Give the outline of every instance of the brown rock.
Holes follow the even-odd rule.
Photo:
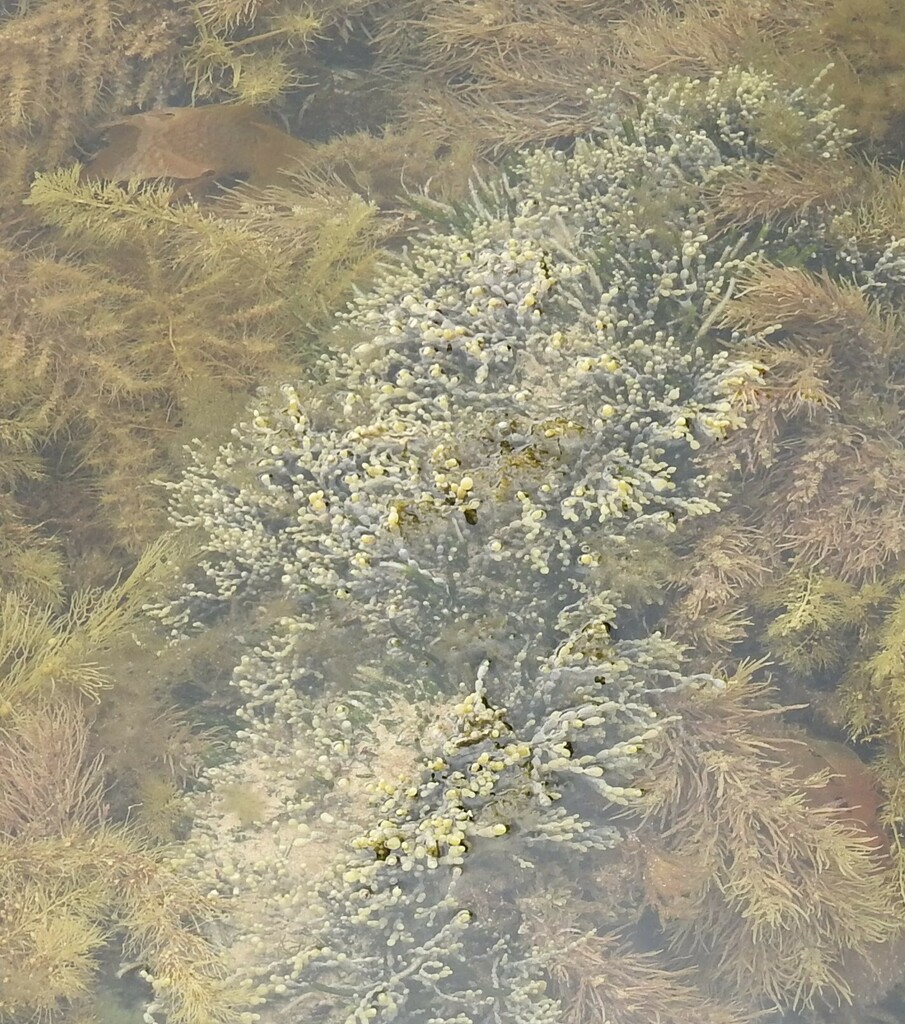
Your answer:
[[[307,159],[314,147],[289,135],[267,121],[258,109],[247,105],[230,104],[199,107],[174,107],[160,108],[123,118],[107,125],[107,143],[85,167],[84,176],[116,181],[168,178],[186,182],[230,176],[241,176],[258,185],[270,184],[279,178],[281,172],[291,171]]]

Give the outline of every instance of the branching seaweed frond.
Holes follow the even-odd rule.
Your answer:
[[[162,540],[147,550],[131,574],[114,587],[106,590],[80,591],[73,595],[67,611],[59,614],[46,607],[37,607],[14,593],[4,596],[0,609],[0,710],[5,717],[12,714],[24,703],[62,690],[96,700],[101,690],[110,685],[111,680],[103,665],[104,656],[134,628],[143,606],[156,591],[159,580],[168,570],[174,550],[171,540]]]

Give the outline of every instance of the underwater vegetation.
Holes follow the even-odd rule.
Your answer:
[[[902,98],[905,75],[902,64],[905,53],[905,4],[900,0],[868,0],[864,3],[854,3],[850,0],[837,0],[826,8],[815,24],[825,45],[830,42],[830,54],[836,60],[831,79],[836,97],[845,107],[845,119],[886,156],[901,160],[903,154],[901,136],[905,120],[905,103]]]
[[[141,609],[154,593],[173,551],[158,545],[141,558],[134,573],[109,590],[77,593],[65,615],[40,607],[11,592],[4,596],[0,629],[0,924],[0,1017],[5,1021],[91,1019],[97,978],[108,964],[144,974],[144,988],[174,1022],[238,1021],[243,1001],[225,982],[223,967],[205,931],[218,914],[217,905],[198,884],[172,871],[140,820],[124,825],[115,798],[109,798],[109,766],[97,748],[95,722],[101,716],[107,729],[118,717],[141,712],[149,697],[130,707],[108,701],[108,691],[116,685],[116,654],[129,648],[133,631],[140,630]],[[162,759],[173,733],[158,726],[144,737]],[[201,750],[198,738],[187,734],[181,739]]]
[[[52,0],[48,2],[4,4],[0,10],[0,138],[0,197],[5,223],[18,220],[18,206],[35,169],[47,170],[70,156],[77,138],[94,123],[131,106],[144,107],[154,102],[181,67],[179,48],[190,38],[191,16],[185,4],[139,0],[122,5],[105,0],[90,0],[86,4]]]
[[[22,426],[8,431],[7,456],[17,504],[10,511],[66,535],[71,561],[89,552],[113,561],[140,550],[159,522],[159,499],[152,481],[174,458],[180,441],[217,424],[217,405],[235,408],[259,379],[288,365],[290,343],[301,359],[307,334],[330,313],[353,279],[365,272],[379,233],[373,208],[356,196],[330,191],[301,193],[285,184],[223,200],[216,212],[173,202],[173,187],[79,180],[78,168],[64,168],[37,177],[26,202],[59,239],[54,251],[8,252],[3,283],[17,298],[4,315],[7,416]],[[306,279],[305,291],[294,283]]]
[[[3,594],[0,627],[0,720],[14,722],[18,714],[26,714],[33,700],[50,701],[54,695],[97,703],[102,692],[113,684],[103,662],[123,643],[130,644],[142,617],[143,606],[157,594],[159,582],[168,572],[176,546],[164,541],[149,548],[139,560],[133,572],[113,587],[75,592],[63,613],[47,605],[42,606],[13,592]]]
[[[172,1022],[240,1021],[242,997],[225,985],[215,949],[203,936],[199,924],[215,919],[217,906],[200,888],[172,871],[137,835],[105,820],[101,762],[87,754],[87,722],[74,704],[57,701],[50,705],[38,703],[0,734],[0,882],[5,897],[0,912],[0,1020],[52,1019],[61,1013],[86,1013],[90,1018],[93,979],[105,957],[136,966],[148,978],[158,1004]]]
[[[830,62],[837,98],[846,104],[845,123],[855,125],[865,141],[882,147],[894,143],[902,22],[901,0],[813,0],[806,4],[777,0],[738,5],[729,0],[630,3],[623,0],[589,0],[580,4],[551,0],[445,0],[426,3],[422,0],[336,0],[301,9],[282,0],[250,4],[211,0],[195,7],[196,35],[187,62],[194,100],[225,99],[270,106],[311,137],[328,140],[340,131],[381,130],[385,125],[416,126],[442,144],[467,134],[478,151],[573,136],[591,127],[587,82],[616,82],[633,94],[649,73],[708,75],[735,63],[769,67],[791,84],[813,77]]]
[[[794,79],[782,42],[806,38],[815,71],[846,45],[835,32],[813,29],[819,19],[845,18],[843,0],[801,6],[780,1],[738,5],[507,2],[333,0],[308,8],[282,2],[129,3],[125,11],[105,0],[6,5],[0,12],[0,201],[3,207],[4,387],[0,409],[0,474],[11,483],[3,501],[0,558],[4,582],[47,598],[79,586],[107,582],[160,532],[162,521],[152,478],[173,476],[184,441],[222,431],[250,392],[304,358],[320,327],[371,272],[370,249],[409,228],[413,216],[399,217],[399,197],[406,189],[426,187],[446,201],[461,198],[474,161],[521,144],[573,138],[594,125],[586,83],[619,81],[634,96],[651,69],[707,74],[739,59],[768,61]],[[269,186],[283,161],[305,155],[305,172],[276,195],[243,192],[242,214],[207,195],[203,216],[168,219],[164,207],[186,199],[180,176],[200,169],[178,145],[179,126],[197,120],[206,133],[206,172],[224,170]],[[893,45],[886,23],[896,12],[880,4],[863,9],[857,24]],[[146,195],[113,180],[127,174],[170,178]],[[199,282],[211,270],[219,292],[235,297],[234,306],[222,311]],[[74,179],[75,160],[94,168],[98,175],[79,192]],[[251,275],[223,246],[255,248]],[[873,80],[854,54],[836,66],[857,67],[860,86]],[[122,238],[142,224],[144,245],[125,246]],[[237,219],[251,221],[254,240],[237,238]],[[51,176],[34,185],[33,206],[23,206],[36,172]],[[298,232],[299,251],[287,253],[287,235]],[[197,373],[202,367],[210,394],[199,394]],[[291,303],[284,287],[289,272],[294,276]],[[390,212],[382,223],[368,201]]]
[[[781,723],[780,709],[764,703],[764,686],[752,684],[750,665],[738,672],[724,691],[670,695],[665,702],[682,720],[664,731],[646,788],[649,796],[642,810],[645,826],[637,834],[647,900],[653,905],[671,949],[706,965],[707,975],[747,1000],[813,1008],[815,1003],[870,1003],[901,979],[902,922],[900,901],[889,854],[889,839],[878,817],[881,796],[868,769],[848,747],[812,738]]]
[[[709,535],[745,549],[737,475],[773,397],[772,334],[742,316],[760,274],[812,275],[869,337],[874,324],[839,277],[855,272],[882,281],[888,242],[838,237],[828,193],[810,184],[772,220],[733,226],[718,203],[721,186],[800,160],[839,169],[835,189],[854,165],[830,102],[816,89],[783,90],[767,75],[735,70],[708,80],[651,80],[635,106],[598,92],[595,133],[566,150],[525,151],[506,173],[476,180],[467,203],[421,202],[436,223],[350,307],[313,384],[299,379],[264,393],[218,456],[197,450],[183,479],[171,485],[174,523],[204,537],[202,558],[179,596],[154,609],[176,649],[240,609],[279,608],[268,621],[250,616],[232,682],[242,701],[231,756],[202,775],[188,802],[195,822],[173,863],[219,893],[229,908],[223,956],[268,1019],[536,1022],[633,1018],[637,1008],[599,980],[610,971],[647,994],[649,1016],[733,1021],[879,999],[898,977],[868,966],[898,948],[902,913],[888,837],[876,809],[832,782],[843,757],[783,723],[781,704],[742,667],[728,676],[706,670],[707,648],[689,649],[651,628],[661,617],[692,630],[691,580],[670,579]],[[851,785],[870,791],[866,767],[848,751]],[[663,866],[690,887],[664,900]],[[693,848],[704,869],[696,880],[683,864]],[[744,565],[733,579],[716,572],[730,590],[750,578]],[[577,956],[564,965],[563,929]]]
[[[464,133],[480,148],[573,135],[587,125],[586,87],[605,73],[606,56],[613,52],[612,28],[631,5],[593,0],[578,5],[549,0],[481,2],[401,0],[389,4],[367,0],[334,0],[305,8],[280,0],[250,4],[215,1],[197,5],[197,37],[187,59],[195,97],[231,97],[250,104],[270,104],[294,124],[322,139],[336,134],[338,122],[349,130],[380,130],[385,125],[418,126],[440,144],[448,144]]]
[[[246,109],[214,105],[202,114],[189,107],[183,56],[195,23],[187,5],[129,3],[128,11],[102,0],[86,5],[54,2],[5,6],[0,13],[0,204],[3,210],[0,283],[4,310],[0,332],[0,471],[4,484],[0,529],[0,578],[4,586],[42,602],[63,604],[72,590],[109,582],[157,537],[164,524],[155,478],[172,476],[183,442],[225,428],[259,382],[301,361],[317,330],[344,300],[352,283],[368,276],[372,251],[385,233],[368,201],[333,182],[306,183],[274,177],[278,166],[294,167],[306,144]],[[181,125],[191,118],[195,143],[204,127],[207,162],[221,145],[219,159],[203,171],[250,177],[263,189],[227,203],[209,203],[203,210],[180,200],[177,131],[164,138],[148,129],[163,116]],[[155,178],[146,189],[118,178]],[[134,159],[136,142],[145,155],[143,166]],[[94,174],[80,177],[78,159]],[[233,155],[222,150],[226,138],[232,139]]]
[[[782,669],[780,676],[792,699],[809,701],[820,729],[861,742],[884,786],[886,823],[898,830],[902,816],[903,717],[901,652],[902,468],[902,285],[903,183],[901,173],[848,164],[832,175],[808,169],[798,187],[791,181],[770,200],[752,205],[760,231],[778,222],[802,225],[827,216],[825,243],[786,252],[780,261],[751,268],[739,277],[739,290],[723,312],[722,324],[759,340],[744,350],[768,369],[748,416],[746,438],[731,437],[715,458],[728,473],[732,495],[722,531],[689,547],[671,576],[681,596],[669,613],[674,635],[715,656],[767,656]],[[740,211],[740,198],[762,188],[754,175],[714,191],[715,212],[729,224]],[[701,568],[701,550],[707,551],[708,567]],[[896,836],[898,872],[903,868]]]
[[[754,706],[812,698],[816,720],[863,740],[886,790],[886,828],[902,815],[897,390],[903,203],[902,178],[855,162],[834,123],[854,123],[868,153],[895,155],[897,7],[861,4],[852,30],[846,1],[754,4],[334,0],[309,8],[270,0],[181,2],[0,2],[0,585],[2,593],[3,894],[0,1013],[7,1019],[97,1019],[111,975],[172,1021],[231,1020],[257,1000],[266,1014],[311,1014],[457,1019],[492,1005],[513,1020],[749,1019],[753,1004],[820,1005],[863,992],[840,948],[896,950],[884,831],[846,830],[831,784],[818,785],[768,729],[762,773],[823,810],[797,819],[795,862],[828,856],[839,906],[816,886],[826,928],[807,964],[808,923],[781,924],[790,973],[715,971],[701,947],[706,919],[749,941],[737,907],[710,887],[680,920],[650,900],[651,858],[630,857],[651,772],[693,735],[697,692],[718,723],[726,674],[742,654],[770,654],[786,670],[778,698],[754,692]],[[228,456],[196,456],[178,512],[209,547],[189,597],[167,605],[157,593],[190,557],[141,554],[163,527],[161,479],[177,478],[189,438],[217,445],[252,391],[277,379]],[[412,224],[440,224],[334,334],[323,329]],[[736,95],[702,83],[739,59],[773,66],[794,97],[742,76]],[[828,57],[851,114],[830,111],[794,86]],[[739,793],[713,809],[724,842],[708,863],[730,883]],[[150,600],[178,642],[163,650],[134,611]],[[518,154],[504,180],[487,160],[551,140],[563,153]],[[689,73],[699,84],[645,86],[652,71]],[[780,842],[770,884],[789,885],[790,853]],[[874,930],[841,911],[847,899],[876,911]],[[656,910],[655,952],[632,941]],[[585,87],[621,81],[617,107]],[[790,542],[779,559],[762,542],[784,531]],[[487,183],[466,187],[476,160]],[[400,209],[411,188],[430,196]],[[878,996],[894,978],[868,979]]]

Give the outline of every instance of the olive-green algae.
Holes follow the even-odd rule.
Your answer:
[[[527,937],[531,914],[591,904],[625,828],[616,813],[643,800],[647,750],[670,726],[669,693],[723,691],[721,678],[688,672],[681,647],[644,628],[643,609],[627,602],[633,553],[654,549],[690,519],[717,512],[724,497],[703,459],[712,445],[740,430],[764,368],[738,354],[753,338],[721,328],[722,315],[743,274],[768,257],[835,245],[819,211],[751,235],[714,229],[703,196],[730,171],[770,161],[777,123],[804,155],[832,162],[845,152],[845,135],[814,91],[781,92],[768,77],[736,70],[707,82],[652,83],[628,122],[623,108],[598,98],[599,133],[570,150],[530,152],[508,176],[478,184],[452,230],[429,233],[353,307],[340,331],[347,352],[324,361],[318,389],[288,383],[266,395],[217,458],[198,456],[174,491],[173,519],[205,533],[207,558],[181,598],[158,612],[176,643],[233,610],[278,600],[284,613],[269,632],[249,628],[249,647],[233,678],[243,701],[234,759],[210,772],[194,799],[195,829],[183,855],[185,866],[234,903],[233,971],[263,1007],[338,1022],[377,1020],[554,1022],[563,1019],[569,984],[554,985],[549,949]],[[218,790],[248,784],[267,794],[266,819],[237,826],[219,812]],[[637,204],[639,183],[656,180],[674,224],[664,233]],[[746,1013],[727,1004],[709,1010],[713,1019],[741,1021]],[[594,933],[598,920],[582,910],[580,927]],[[473,883],[489,862],[490,891]],[[858,263],[855,249],[843,249],[836,261]],[[842,957],[845,935],[829,944]]]

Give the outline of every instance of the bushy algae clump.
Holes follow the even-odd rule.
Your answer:
[[[606,941],[606,926],[636,919],[616,905],[621,809],[643,800],[650,755],[674,725],[668,694],[723,691],[723,679],[688,671],[681,647],[647,628],[642,594],[673,533],[691,520],[719,510],[721,482],[702,461],[710,448],[739,429],[763,382],[758,363],[733,353],[754,340],[717,327],[741,276],[766,258],[798,258],[826,241],[820,211],[758,234],[714,229],[705,197],[731,172],[767,163],[775,149],[830,163],[845,149],[830,108],[809,90],[781,92],[769,77],[735,70],[706,82],[650,83],[635,111],[597,96],[598,132],[567,151],[547,149],[523,155],[505,176],[477,184],[463,207],[426,206],[439,223],[355,303],[336,333],[345,351],[321,362],[319,380],[271,390],[216,457],[198,453],[173,492],[173,518],[205,537],[205,560],[179,599],[157,610],[176,643],[230,617],[248,645],[233,679],[243,701],[232,759],[210,771],[192,800],[196,824],[178,862],[233,902],[231,951],[236,979],[262,1004],[327,1021],[560,1022],[597,1000],[614,1021],[638,1019],[592,977],[607,956],[622,970],[645,963]],[[689,980],[650,963],[649,1017],[688,1014]],[[763,995],[792,1004],[835,993],[830,969],[760,987]],[[827,963],[870,940],[829,910],[820,954]],[[701,1020],[741,1021],[747,1012],[692,988]],[[589,974],[562,964],[562,914],[567,913]],[[838,871],[839,903],[864,892]]]

